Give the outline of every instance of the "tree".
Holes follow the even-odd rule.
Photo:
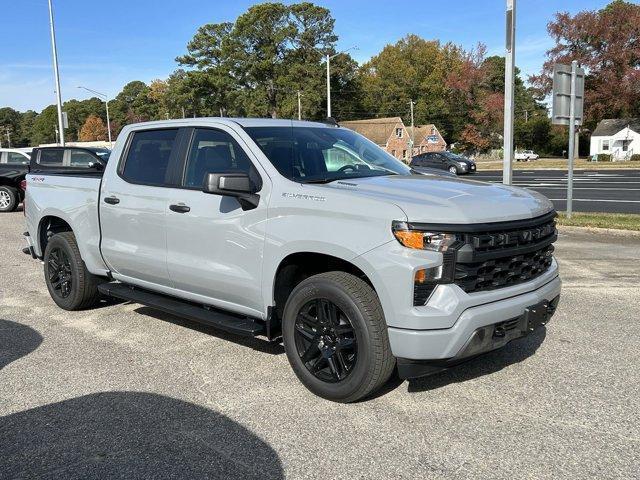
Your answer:
[[[9,142],[6,137],[7,131],[9,132],[12,146],[16,146],[19,142],[19,138],[15,138],[19,136],[21,113],[9,107],[5,107],[0,109],[0,144],[6,144],[7,147]]]
[[[69,100],[63,103],[62,109],[67,113],[69,127],[65,131],[65,139],[69,141],[74,141],[79,139],[81,129],[88,117],[93,115],[102,118],[106,123],[106,116],[104,102],[100,99],[95,97],[80,101],[75,99]]]
[[[187,46],[188,53],[175,59],[182,65],[192,67],[202,75],[189,78],[195,81],[193,92],[197,93],[199,85],[206,85],[208,94],[203,101],[209,109],[223,109],[233,114],[256,116],[291,116],[293,112],[292,104],[298,90],[305,90],[306,101],[317,105],[316,96],[322,82],[321,58],[323,53],[333,53],[337,38],[333,32],[334,21],[328,10],[307,2],[287,6],[281,3],[263,3],[251,7],[233,23],[208,24],[201,27]]]
[[[30,138],[32,147],[45,143],[52,143],[56,141],[56,131],[58,122],[57,109],[56,105],[49,105],[34,120]]]
[[[554,20],[549,23],[547,28],[551,36],[555,39],[556,45],[547,52],[547,59],[540,75],[530,77],[532,81],[542,96],[551,92],[552,72],[554,63],[570,63],[575,59],[586,69],[585,90],[585,127],[592,129],[603,118],[618,118],[640,116],[640,5],[620,0],[615,0],[603,9],[595,11],[582,11],[573,16],[566,12],[557,13]]]
[[[80,131],[79,138],[80,141],[105,141],[107,138],[107,129],[104,123],[100,117],[93,115],[89,115],[86,120]]]
[[[143,81],[132,81],[125,85],[121,91],[110,104],[112,107],[114,122],[119,125],[125,125],[129,123],[134,123],[147,121],[160,118],[158,104],[151,96],[151,89]]]

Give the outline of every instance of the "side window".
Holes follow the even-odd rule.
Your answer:
[[[90,154],[86,152],[78,150],[70,150],[70,167],[86,167],[92,163],[96,163],[96,159]]]
[[[7,162],[5,162],[9,164],[20,165],[28,164],[29,162],[29,158],[28,158],[23,155],[19,153],[13,152],[7,152]]]
[[[190,148],[184,173],[183,186],[193,188],[201,188],[207,173],[225,173],[236,172],[254,175],[251,162],[242,148],[228,133],[219,130],[209,129],[196,129]]]
[[[62,149],[51,149],[49,150],[43,150],[39,152],[39,156],[36,162],[41,165],[52,166],[63,166],[64,150]]]
[[[125,179],[133,183],[152,185],[164,185],[171,152],[179,129],[163,129],[159,130],[138,131],[134,133],[129,147],[122,174]]]

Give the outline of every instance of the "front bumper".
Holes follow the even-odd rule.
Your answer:
[[[548,302],[552,307],[548,314],[547,321],[554,312],[559,298],[561,287],[560,277],[556,277],[538,289],[516,296],[466,309],[457,319],[452,327],[428,330],[418,330],[389,327],[388,333],[392,351],[397,358],[405,359],[400,364],[409,360],[426,360],[447,363],[455,363],[460,360],[504,346],[509,341],[520,336],[521,333],[513,333],[503,338],[494,338],[493,334],[498,325],[518,318],[518,322],[523,322],[528,308]],[[481,344],[479,349],[475,349],[477,339],[489,333],[490,331],[492,340]],[[517,332],[526,331],[525,323],[518,323]]]
[[[410,379],[430,375],[459,364],[477,356],[503,347],[513,340],[521,338],[546,325],[553,315],[561,298],[557,296],[551,301],[544,300],[538,304],[526,308],[523,314],[519,317],[476,328],[458,353],[453,358],[426,360],[417,360],[405,358],[397,358],[398,373],[401,379]]]

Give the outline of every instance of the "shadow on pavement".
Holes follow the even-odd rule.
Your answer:
[[[138,392],[108,392],[88,395],[6,416],[0,420],[0,478],[166,478],[275,479],[284,478],[281,462],[272,448],[244,427],[221,414],[196,405],[161,395]]]
[[[43,338],[37,331],[30,327],[16,322],[0,319],[0,370],[12,362],[34,351],[42,343]]]
[[[219,329],[167,313],[146,306],[142,306],[134,310],[136,313],[152,317],[156,319],[168,322],[223,339],[261,352],[276,355],[285,353],[284,348],[281,342],[269,342],[263,339],[251,337],[246,337],[229,333]]]
[[[479,356],[457,366],[433,375],[409,381],[408,392],[419,392],[431,390],[443,387],[453,383],[462,382],[497,372],[510,365],[522,362],[534,354],[543,342],[546,336],[546,328],[541,328],[523,338],[514,340],[504,347]]]

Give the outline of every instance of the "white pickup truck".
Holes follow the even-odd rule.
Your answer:
[[[526,150],[522,151],[516,151],[514,157],[516,161],[530,161],[537,160],[539,157],[538,153],[537,155],[533,150]]]
[[[552,252],[556,234],[554,208],[544,196],[528,190],[443,176],[418,174],[357,133],[331,124],[282,120],[209,118],[152,122],[124,127],[107,162],[82,149],[64,148],[35,149],[27,178],[25,252],[43,261],[45,282],[55,303],[67,310],[91,308],[102,294],[138,302],[231,332],[283,341],[292,370],[310,391],[333,401],[350,402],[365,397],[383,385],[396,368],[402,379],[424,376],[499,347],[544,325],[555,311],[562,286]]]

